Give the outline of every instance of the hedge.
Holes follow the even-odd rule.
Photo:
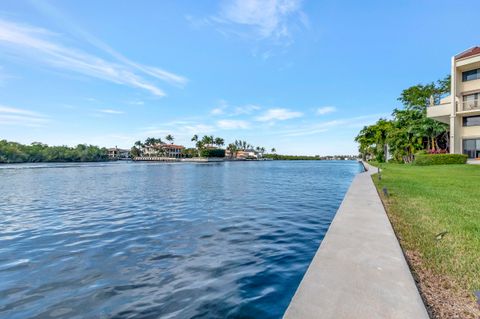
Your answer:
[[[214,157],[221,158],[225,157],[225,150],[223,149],[204,149],[200,151],[200,156],[203,157]]]
[[[465,164],[467,161],[467,155],[461,154],[417,154],[413,163],[415,165],[423,166],[430,165],[458,164]]]

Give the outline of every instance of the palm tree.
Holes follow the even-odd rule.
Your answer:
[[[237,146],[233,143],[232,143],[228,145],[227,148],[230,152],[230,158],[236,157],[238,150]]]
[[[208,146],[212,146],[214,142],[214,137],[212,136],[205,136],[207,135],[203,136],[202,140],[201,140],[204,146],[205,144],[208,148]]]
[[[198,136],[196,133],[191,139],[192,142],[197,142],[198,140]]]
[[[218,146],[223,146],[224,144],[224,139],[219,137],[217,137],[216,139],[215,137],[214,144],[216,144]]]
[[[145,140],[144,144],[148,146],[152,145],[156,143],[156,139],[154,138],[149,137]]]
[[[276,149],[274,148],[272,148],[271,151],[272,153],[276,153]]]
[[[173,144],[174,138],[171,134],[169,134],[164,138],[168,141],[172,143],[170,144]]]

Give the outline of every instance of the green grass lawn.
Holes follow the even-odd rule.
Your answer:
[[[457,165],[419,166],[392,164],[382,164],[381,181],[376,174],[373,179],[379,190],[386,186],[389,194],[389,198],[384,198],[390,218],[404,249],[415,251],[421,254],[423,264],[435,273],[446,276],[454,281],[455,286],[471,293],[475,290],[480,290],[480,165]],[[437,239],[436,235],[444,231],[448,231],[441,239]]]

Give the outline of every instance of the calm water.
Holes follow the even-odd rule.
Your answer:
[[[353,177],[361,169],[357,162],[298,161],[294,162],[273,161],[208,164],[115,163],[97,164],[51,164],[0,166],[0,318],[280,318],[285,310],[325,233]]]

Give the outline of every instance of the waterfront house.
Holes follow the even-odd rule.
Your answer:
[[[480,158],[480,51],[480,47],[476,46],[469,49],[456,55],[451,58],[451,91],[450,95],[442,99],[437,104],[432,101],[427,109],[427,116],[431,118],[450,125],[449,152],[455,154],[466,154],[470,158]]]
[[[129,159],[130,157],[130,150],[126,149],[120,149],[117,147],[113,147],[115,148],[108,148],[107,150],[108,158],[113,160],[124,159]]]
[[[261,153],[256,151],[252,149],[248,149],[244,150],[241,150],[237,151],[236,156],[237,159],[259,159],[262,157]]]
[[[181,145],[169,144],[162,143],[160,144],[149,145],[142,148],[141,153],[142,151],[142,156],[159,156],[171,158],[181,158],[182,156],[182,152],[185,148],[185,147]]]

